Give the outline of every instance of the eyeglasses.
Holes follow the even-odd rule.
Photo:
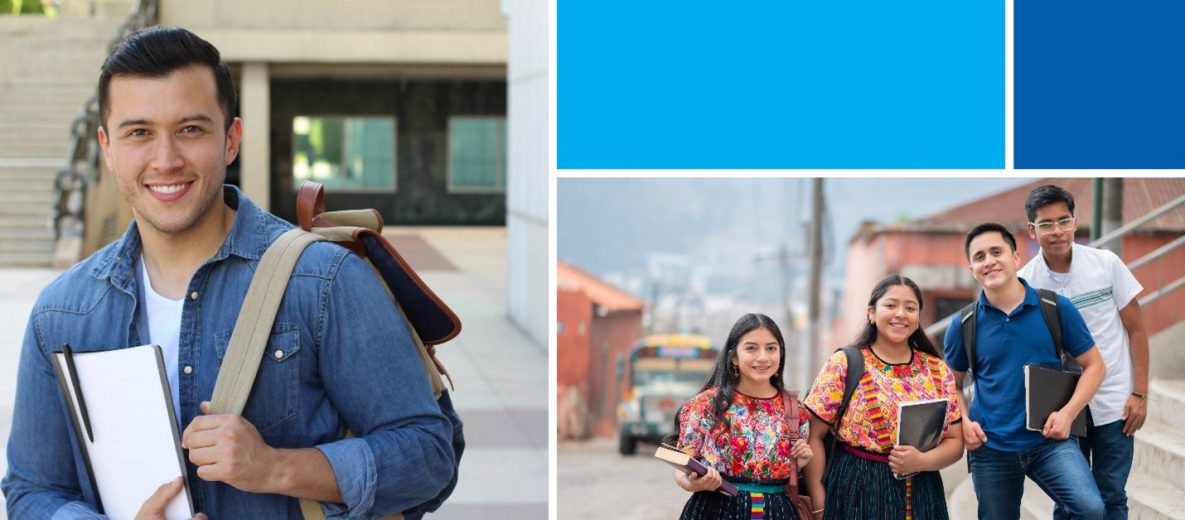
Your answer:
[[[1045,233],[1052,232],[1055,226],[1063,231],[1069,231],[1074,229],[1076,220],[1076,217],[1070,216],[1054,221],[1044,221],[1037,223],[1030,222],[1030,224],[1036,227],[1038,231]]]

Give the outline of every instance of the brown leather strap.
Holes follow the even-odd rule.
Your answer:
[[[791,449],[790,461],[791,459],[789,480],[785,487],[787,495],[793,497],[798,496],[798,466],[797,459],[793,454],[793,445],[799,438],[799,424],[798,401],[797,394],[783,390],[785,421]]]
[[[302,185],[297,196],[297,211],[298,223],[303,230],[308,231],[312,230],[314,218],[325,211],[323,186],[319,183],[306,180]]]

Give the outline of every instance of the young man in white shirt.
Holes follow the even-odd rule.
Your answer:
[[[1029,235],[1039,243],[1041,250],[1018,274],[1036,288],[1050,289],[1070,299],[1083,316],[1106,364],[1106,377],[1088,407],[1088,434],[1078,442],[1091,464],[1094,477],[1106,506],[1107,519],[1127,519],[1128,511],[1125,489],[1131,466],[1134,447],[1133,435],[1144,423],[1147,411],[1148,373],[1148,340],[1139,303],[1135,297],[1144,289],[1114,252],[1074,243],[1076,223],[1073,195],[1058,186],[1045,185],[1031,191],[1026,202]],[[1068,518],[1060,508],[1055,510],[1055,519]]]

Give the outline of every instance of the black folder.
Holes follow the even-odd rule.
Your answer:
[[[1025,365],[1026,425],[1027,430],[1041,432],[1049,416],[1055,411],[1059,410],[1071,399],[1080,378],[1080,373],[1041,365]],[[1070,435],[1086,436],[1086,418],[1084,409],[1074,419],[1071,425]]]
[[[944,427],[949,402],[947,398],[940,399],[903,402],[899,404],[897,445],[912,446],[923,452],[929,451],[938,445]]]
[[[923,452],[931,450],[939,444],[945,424],[949,402],[947,398],[928,400],[907,401],[898,403],[897,430],[896,445],[907,446],[912,446]],[[893,473],[897,479],[904,479],[912,477],[916,473],[901,474]]]

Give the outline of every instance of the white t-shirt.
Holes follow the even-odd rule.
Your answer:
[[[1095,425],[1104,425],[1122,419],[1123,407],[1132,390],[1133,377],[1129,338],[1118,313],[1144,289],[1114,252],[1073,243],[1069,273],[1055,273],[1050,270],[1042,254],[1038,254],[1017,273],[1033,287],[1048,289],[1069,298],[1082,315],[1106,365],[1106,376],[1089,406]]]
[[[161,347],[172,397],[173,406],[177,419],[181,420],[179,408],[178,371],[178,362],[180,330],[185,299],[173,300],[160,295],[153,288],[142,256],[139,263],[144,286],[145,302],[148,320],[149,338],[150,343]]]

